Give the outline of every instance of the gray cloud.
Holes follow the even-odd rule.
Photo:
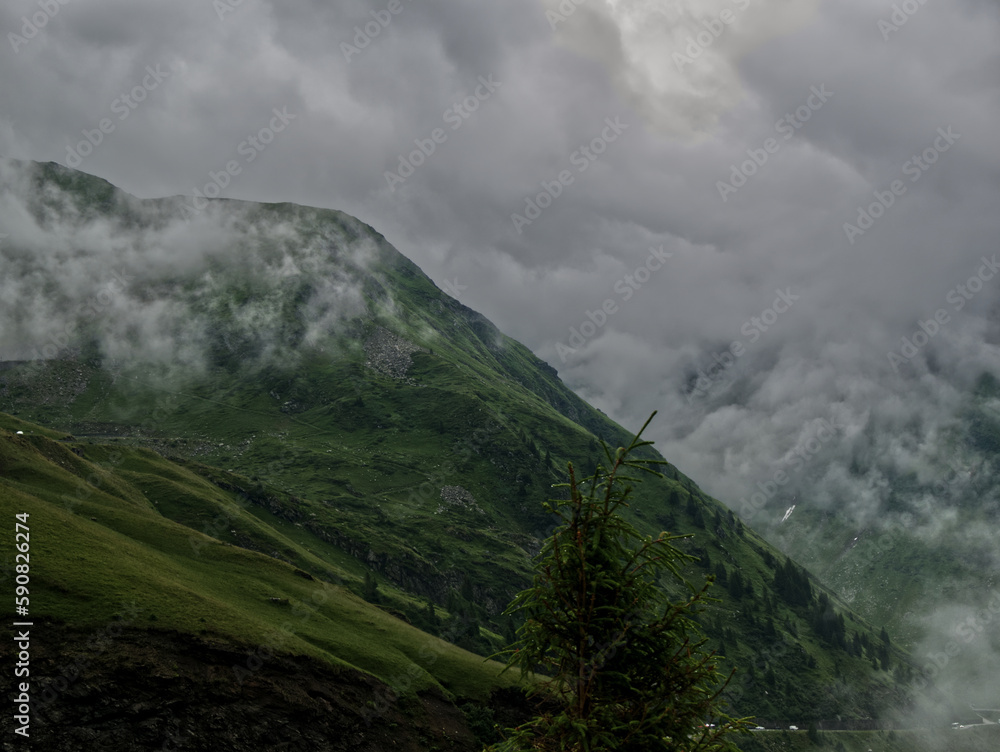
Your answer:
[[[102,197],[58,188],[51,181],[43,193],[35,190],[38,168],[26,162],[0,160],[0,222],[6,233],[0,252],[0,356],[10,360],[59,357],[93,345],[102,358],[163,366],[170,377],[181,373],[196,374],[223,349],[242,353],[253,361],[295,363],[295,354],[288,346],[328,347],[343,322],[368,310],[362,290],[377,248],[370,239],[354,240],[358,228],[327,223],[313,232],[283,216],[279,222],[258,204],[243,202],[206,203],[197,211],[190,200],[177,198],[146,202],[121,194],[112,214],[94,214],[91,206]],[[305,301],[307,313],[305,322],[287,314],[288,296]]]
[[[64,162],[68,151],[157,63],[172,72],[80,166],[142,197],[191,193],[238,155],[239,144],[266,125],[273,108],[285,107],[298,118],[221,192],[228,197],[339,208],[374,226],[440,284],[457,282],[460,298],[555,365],[571,386],[625,425],[637,426],[654,408],[662,411],[652,431],[662,451],[711,492],[735,506],[778,469],[818,420],[838,418],[844,427],[794,480],[806,508],[841,508],[859,527],[878,517],[887,501],[886,479],[908,471],[943,474],[966,395],[982,372],[1000,370],[996,279],[956,312],[946,296],[999,249],[1000,145],[994,130],[1000,116],[1000,19],[995,2],[926,3],[890,34],[878,25],[892,14],[891,3],[751,0],[689,67],[673,56],[732,3],[587,1],[553,29],[547,16],[555,0],[517,0],[507,3],[411,2],[350,62],[341,49],[387,2],[288,3],[246,2],[220,20],[209,3],[180,2],[165,6],[92,0],[65,5],[27,46],[2,50],[5,87],[0,92],[0,154]],[[952,317],[898,374],[887,357],[942,307]],[[733,385],[690,398],[698,373],[737,340],[747,349],[723,374]],[[510,219],[565,169],[575,180],[519,235]],[[613,286],[659,246],[675,255],[626,302]],[[448,135],[403,184],[391,191],[384,176],[438,127]],[[609,298],[621,308],[564,362],[556,347]],[[897,180],[907,188],[852,245],[843,229]],[[571,159],[600,133],[608,117],[619,117],[629,128],[582,172]],[[742,329],[788,287],[800,299],[754,341]],[[444,116],[474,92],[482,75],[503,84],[453,131]],[[724,202],[718,187],[770,140],[780,145]],[[834,93],[785,139],[780,123],[822,85]],[[961,137],[912,182],[914,162],[948,126]],[[35,3],[19,0],[0,9],[0,31],[17,31]],[[942,517],[921,522],[931,532],[948,524]],[[100,272],[86,268],[78,279],[99,281]],[[973,467],[983,458],[959,456]]]

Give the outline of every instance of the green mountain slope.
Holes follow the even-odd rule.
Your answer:
[[[5,191],[30,226],[0,250],[7,272],[18,275],[23,306],[34,280],[45,279],[44,307],[67,335],[33,331],[8,308],[13,356],[0,371],[0,409],[73,434],[83,455],[105,462],[115,450],[126,458],[113,474],[122,508],[113,514],[116,532],[166,558],[150,588],[173,594],[178,629],[201,629],[198,598],[220,598],[229,581],[243,583],[240,597],[219,612],[220,622],[234,626],[278,585],[239,573],[251,556],[293,579],[292,600],[301,599],[310,583],[293,572],[335,580],[430,631],[483,655],[503,647],[516,626],[499,613],[528,580],[531,560],[550,527],[540,507],[571,461],[587,471],[601,458],[599,440],[620,446],[629,433],[565,388],[553,369],[476,313],[444,294],[375,231],[338,211],[218,200],[196,217],[177,199],[138,201],[98,179],[51,165],[6,163]],[[719,599],[698,617],[730,665],[740,669],[729,692],[737,711],[767,718],[867,718],[903,702],[910,668],[907,656],[829,591],[756,535],[676,468],[664,462],[665,479],[638,487],[630,513],[640,531],[692,533],[688,548],[702,559],[686,573],[693,580],[717,574]],[[349,636],[334,643],[318,631],[301,640],[303,652],[383,674],[405,663],[405,650],[354,660]],[[168,585],[183,572],[166,561],[190,546],[188,528],[202,533],[222,569],[198,567],[206,553],[190,559],[195,586]],[[25,248],[32,243],[77,272],[72,284],[46,268]],[[86,512],[62,510],[81,537],[103,518],[88,496]],[[127,281],[110,288],[93,315],[80,312],[112,267]],[[426,686],[457,692],[448,678],[428,672]],[[148,516],[176,525],[151,534],[140,522]],[[245,635],[259,635],[269,620],[249,619]],[[236,499],[248,500],[238,514],[216,510]],[[72,618],[88,617],[81,603]]]
[[[30,614],[39,643],[68,627],[79,632],[146,630],[159,634],[185,633],[210,644],[232,646],[236,657],[218,669],[222,679],[238,686],[253,681],[263,665],[296,655],[333,669],[333,675],[355,682],[359,672],[370,676],[368,701],[374,721],[398,707],[402,698],[437,698],[437,702],[486,701],[493,692],[512,685],[513,679],[499,676],[501,667],[430,635],[352,594],[351,576],[261,521],[268,496],[247,497],[225,489],[227,474],[200,475],[195,468],[179,467],[147,449],[76,443],[71,437],[51,438],[52,432],[0,414],[0,509],[7,519],[25,513],[30,531]],[[208,536],[174,520],[186,516],[247,533],[248,539],[275,550],[264,554]],[[35,692],[35,710],[43,723],[61,705],[43,692]],[[5,549],[4,581],[12,585],[14,553]],[[297,562],[317,573],[317,577],[296,566]]]

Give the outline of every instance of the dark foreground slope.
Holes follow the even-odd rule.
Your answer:
[[[530,710],[518,692],[497,690],[486,705],[466,700],[459,704],[431,690],[396,699],[384,683],[361,671],[331,668],[327,663],[301,655],[280,655],[266,661],[241,682],[234,680],[234,666],[246,666],[248,655],[259,649],[177,631],[119,626],[113,623],[98,631],[75,629],[47,620],[35,621],[34,634],[38,636],[32,659],[33,670],[40,678],[34,685],[37,710],[30,731],[33,747],[51,752],[169,750],[253,752],[264,749],[342,752],[382,752],[390,748],[406,752],[434,749],[461,752],[480,749],[491,721],[514,725]],[[11,718],[6,715],[0,725],[6,739],[14,739]]]
[[[621,446],[629,434],[563,386],[554,370],[473,311],[449,297],[371,228],[337,211],[217,200],[196,216],[178,199],[139,201],[98,179],[51,165],[0,164],[7,203],[18,203],[33,225],[0,248],[6,273],[22,281],[20,306],[42,305],[60,330],[31,331],[10,305],[4,309],[4,331],[19,334],[0,376],[0,409],[76,435],[77,448],[138,489],[135,504],[213,541],[207,548],[234,560],[252,554],[333,582],[432,633],[483,655],[503,647],[517,626],[499,612],[528,581],[531,559],[550,529],[540,503],[564,477],[567,460],[589,471],[600,458],[600,439]],[[812,578],[761,539],[666,461],[663,477],[640,486],[629,514],[641,531],[691,533],[688,549],[700,559],[685,572],[694,581],[714,573],[718,598],[699,618],[729,665],[739,669],[730,693],[737,712],[777,718],[869,718],[904,703],[910,671],[907,656]],[[360,667],[348,646],[316,635],[309,649]],[[70,503],[65,522],[85,541],[96,516]],[[221,581],[239,581],[234,571],[202,571],[202,583],[215,593]],[[203,623],[189,620],[177,629],[196,634]],[[364,644],[364,623],[346,627]],[[241,612],[283,606],[264,600]],[[44,280],[44,294],[32,295],[31,280]],[[162,454],[172,461],[170,472],[158,470]],[[89,495],[93,482],[68,492]],[[74,625],[72,612],[51,614]],[[206,509],[202,493],[222,506]],[[122,281],[104,283],[112,268]],[[260,635],[250,621],[247,640]],[[76,268],[72,284],[60,276]]]

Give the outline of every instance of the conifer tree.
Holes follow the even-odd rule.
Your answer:
[[[731,595],[736,599],[742,598],[744,591],[743,580],[738,568],[734,568],[732,575],[729,578],[728,589]]]
[[[426,597],[424,612],[428,621],[432,626],[436,626],[440,624],[440,620],[436,612],[434,604],[429,597]]]
[[[822,740],[815,721],[811,721],[808,726],[807,731],[807,737],[812,744],[819,745]]]
[[[460,593],[462,597],[467,603],[472,604],[475,600],[472,583],[467,574],[463,579],[461,585]]]
[[[378,584],[377,579],[370,570],[366,570],[363,585],[363,598],[372,603],[378,603],[380,600],[380,595],[378,591]]]
[[[716,564],[715,571],[715,580],[721,585],[728,585],[728,570],[722,562]]]
[[[683,579],[679,567],[696,559],[675,547],[678,537],[662,533],[655,539],[642,536],[620,515],[638,478],[628,474],[635,469],[661,475],[651,468],[657,461],[631,458],[633,451],[653,443],[641,440],[642,429],[627,446],[613,453],[604,446],[608,467],[598,466],[592,476],[580,481],[569,463],[568,499],[552,499],[544,505],[560,522],[537,556],[533,586],[517,595],[504,614],[521,614],[525,620],[509,653],[508,668],[520,669],[522,676],[547,676],[536,684],[536,694],[545,701],[537,718],[509,732],[506,740],[491,748],[496,752],[614,750],[624,752],[710,751],[735,749],[725,737],[746,727],[745,721],[731,719],[724,713],[721,694],[729,680],[720,673],[717,656],[704,648],[706,642],[691,617],[706,594],[712,578],[699,590]],[[674,579],[687,594],[672,602],[658,584],[662,574]]]

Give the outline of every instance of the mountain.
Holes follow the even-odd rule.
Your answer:
[[[10,463],[0,469],[5,514],[30,503],[40,522],[36,612],[69,633],[111,621],[127,601],[143,615],[133,628],[167,651],[182,639],[192,652],[255,643],[316,586],[330,595],[309,635],[288,646],[321,672],[335,666],[361,681],[388,682],[418,665],[416,688],[453,711],[465,700],[482,703],[503,685],[481,657],[506,646],[517,626],[500,611],[528,582],[532,558],[552,527],[541,506],[571,461],[586,472],[601,460],[601,441],[621,446],[631,434],[565,387],[556,371],[477,313],[448,296],[372,228],[340,212],[293,205],[213,200],[198,208],[182,197],[140,201],[100,179],[55,165],[8,161],[0,163],[0,227],[7,236],[0,248],[0,402]],[[666,476],[639,485],[628,515],[643,533],[690,533],[686,548],[700,559],[684,572],[694,582],[715,574],[717,599],[697,617],[728,665],[739,669],[728,693],[736,712],[771,719],[871,718],[905,706],[913,674],[911,659],[881,626],[851,610],[837,594],[764,540],[677,468],[650,450]],[[410,650],[428,632],[455,644],[432,643],[447,657],[428,666]],[[393,638],[393,657],[381,656],[368,639],[373,624]],[[206,682],[177,668],[188,683]]]
[[[251,496],[235,491],[236,478],[195,464],[180,466],[145,448],[77,442],[74,438],[0,413],[0,507],[9,520],[21,514],[30,547],[30,620],[31,740],[51,750],[108,749],[192,748],[246,750],[283,744],[301,748],[381,750],[397,742],[405,748],[467,749],[474,742],[477,719],[525,712],[509,676],[499,677],[501,667],[430,635],[352,594],[324,559],[266,523],[267,506],[285,501],[284,495],[269,488]],[[267,553],[223,542],[174,520],[185,515],[249,534]],[[14,585],[14,552],[5,550],[3,583]],[[14,718],[7,713],[2,722],[5,733],[13,733]]]

